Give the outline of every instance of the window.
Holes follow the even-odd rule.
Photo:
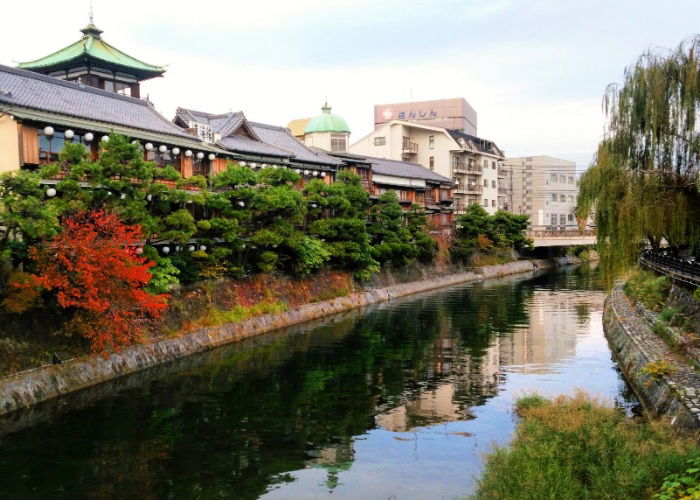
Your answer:
[[[559,182],[562,183],[566,183],[566,176],[564,175],[560,175],[559,178]]]
[[[483,159],[483,166],[484,168],[488,168],[488,161],[487,159]]]
[[[440,191],[440,199],[443,200],[449,200],[450,198],[450,190],[447,188],[441,188]]]
[[[434,156],[430,156],[429,159],[429,166],[430,170],[434,170],[435,166],[434,161]]]
[[[557,199],[557,194],[553,193],[551,194],[552,200],[553,201],[557,201],[558,197]]]
[[[39,141],[39,158],[41,162],[52,162],[58,160],[58,155],[63,149],[66,140],[63,132],[55,131],[53,135],[50,138],[44,135],[43,129],[39,129],[37,133]],[[67,142],[79,143],[82,141],[82,137],[76,133],[72,139]]]
[[[492,161],[492,169],[496,169],[496,162],[494,161]]]
[[[569,203],[575,203],[575,199],[573,195],[569,195],[568,200],[569,198]]]
[[[452,163],[453,169],[463,167],[460,157],[456,155],[453,155],[452,158]]]
[[[492,188],[496,188],[496,181],[494,180],[492,180]]]
[[[110,92],[114,92],[115,90],[115,82],[114,82],[110,80],[104,80],[103,83],[103,89]]]
[[[556,226],[557,224],[557,214],[551,214],[550,218],[551,226]]]
[[[483,205],[484,207],[488,207],[488,199],[485,199],[484,197],[483,201]]]
[[[119,82],[115,82],[115,89],[117,93],[124,95],[131,96],[132,86],[129,84]]]
[[[402,157],[402,161],[408,163],[411,161],[409,157]]]
[[[566,202],[566,195],[562,195],[564,194],[560,195],[560,201],[562,202]]]
[[[557,182],[557,175],[555,174],[551,174],[550,177],[550,181],[553,182]]]
[[[568,184],[573,184],[574,182],[574,177],[570,176],[568,178]]]
[[[425,192],[423,191],[417,191],[416,193],[416,197],[415,202],[419,204],[425,204]]]
[[[496,206],[496,200],[492,200],[491,202],[491,206],[494,207]]]
[[[566,225],[566,215],[564,214],[560,214],[560,215],[559,219],[560,225]]]
[[[484,187],[488,187],[488,180],[484,179]]]
[[[435,146],[434,135],[431,135],[428,137],[429,141],[429,147],[430,149],[434,149]]]
[[[383,137],[375,137],[374,140],[374,145],[377,146],[382,146],[386,144],[386,138],[382,136]]]
[[[331,152],[347,152],[347,138],[345,134],[331,134]]]
[[[574,215],[572,214],[568,214],[568,220],[569,222],[573,222],[574,220]]]

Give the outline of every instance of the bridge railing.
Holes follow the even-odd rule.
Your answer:
[[[694,287],[700,287],[700,264],[692,257],[683,258],[674,255],[668,251],[663,250],[659,251],[645,250],[640,257],[640,265],[659,274],[665,275],[672,279],[675,283],[688,285]]]
[[[535,230],[533,231],[527,231],[527,237],[532,238],[550,238],[554,237],[563,238],[578,238],[596,236],[596,230],[566,230],[562,231],[556,230]]]

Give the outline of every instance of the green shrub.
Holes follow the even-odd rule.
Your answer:
[[[665,308],[659,313],[658,318],[662,321],[666,323],[671,323],[674,318],[678,313],[680,309],[674,308]]]
[[[656,311],[663,305],[668,295],[670,288],[670,280],[664,276],[658,276],[653,273],[641,270],[637,270],[631,274],[624,286],[624,290],[627,295],[634,300],[642,304],[649,309]]]
[[[684,472],[671,474],[666,477],[659,492],[654,498],[661,500],[684,499],[700,499],[700,459],[695,458],[687,461],[689,466]]]
[[[677,342],[671,330],[661,322],[655,321],[651,328],[652,332],[661,338],[671,347],[675,349],[679,347]]]
[[[656,493],[664,477],[683,472],[689,459],[700,459],[700,452],[692,436],[681,436],[665,421],[646,422],[627,418],[621,411],[603,404],[582,393],[572,397],[561,397],[549,402],[530,396],[517,403],[517,409],[522,418],[518,425],[515,439],[509,447],[496,449],[487,459],[485,474],[480,482],[476,498],[491,499],[577,499],[596,498],[627,499],[650,498]]]

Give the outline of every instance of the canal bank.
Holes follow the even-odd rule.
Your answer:
[[[651,325],[641,312],[625,294],[621,287],[616,287],[606,299],[603,316],[604,330],[614,356],[628,383],[642,404],[652,415],[659,416],[664,415],[670,418],[672,425],[684,428],[696,429],[700,427],[700,376],[689,361],[683,356],[671,349],[668,344],[652,331]],[[664,363],[665,370],[655,373],[653,367]]]
[[[392,299],[460,284],[514,274],[530,272],[552,265],[546,261],[531,261],[527,260],[476,269],[472,272],[467,272],[419,281],[366,290],[346,296],[309,304],[279,313],[262,315],[238,322],[202,329],[181,336],[162,338],[150,343],[130,347],[105,358],[96,355],[83,357],[60,364],[47,366],[16,374],[0,379],[0,415],[4,415],[23,409],[29,408],[46,401],[153,367],[271,331],[372,304],[391,301]]]

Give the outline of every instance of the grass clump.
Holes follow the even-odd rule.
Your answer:
[[[676,350],[680,347],[678,343],[671,330],[665,325],[659,321],[655,321],[652,326],[651,329],[653,333],[665,341],[672,349]]]
[[[657,276],[653,273],[636,269],[630,276],[624,287],[624,291],[631,299],[642,304],[647,308],[655,311],[659,310],[666,300],[671,286],[670,281],[666,276]]]
[[[278,301],[266,301],[247,306],[237,305],[230,309],[224,310],[214,307],[210,308],[196,321],[186,324],[183,330],[188,331],[197,328],[222,325],[228,323],[238,322],[249,318],[266,314],[271,314],[283,312],[287,310],[287,306],[284,302]]]
[[[641,370],[642,373],[649,376],[652,380],[657,380],[662,377],[673,373],[674,371],[673,367],[669,363],[664,360],[657,360],[659,361],[651,362],[647,363]]]
[[[681,436],[665,421],[643,422],[626,418],[619,410],[605,405],[583,393],[578,393],[572,397],[563,396],[553,400],[530,396],[517,402],[517,410],[522,419],[518,425],[515,438],[510,447],[496,449],[487,459],[486,470],[475,497],[483,499],[526,499],[653,498],[666,476],[683,473],[689,459],[700,459],[700,453],[692,436]]]

